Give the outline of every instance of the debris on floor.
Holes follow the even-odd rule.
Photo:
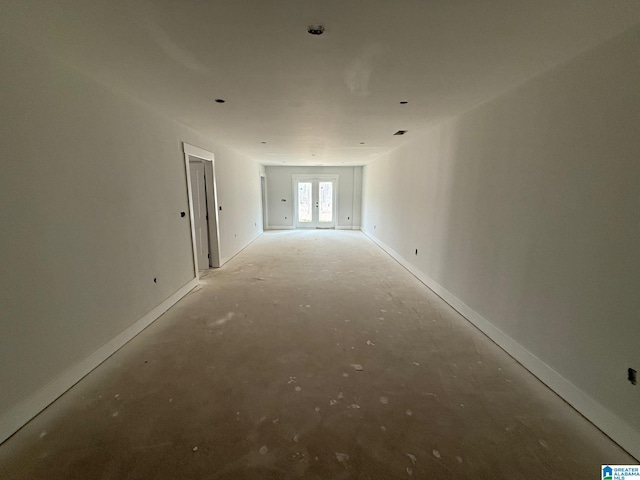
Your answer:
[[[598,459],[624,464],[633,461],[623,451],[452,310],[445,321],[431,322],[438,314],[431,306],[421,307],[420,300],[435,298],[438,306],[443,302],[386,255],[363,259],[357,270],[368,287],[359,289],[360,277],[344,278],[330,269],[331,278],[314,275],[330,263],[314,249],[281,248],[286,236],[268,232],[221,269],[211,269],[197,295],[184,298],[0,447],[0,479],[50,480],[118,478],[121,466],[135,466],[136,477],[163,480],[186,478],[321,478],[385,480],[393,479],[456,478],[523,478],[535,471],[540,478],[584,479],[593,474],[592,464]],[[333,231],[317,233],[301,232],[320,238],[335,234],[339,245],[331,253],[349,264],[360,262],[358,252],[344,251],[341,244],[348,236]],[[243,275],[231,273],[250,259],[256,267]],[[362,250],[378,248],[348,233]],[[273,243],[273,253],[259,251],[257,245]],[[229,319],[222,327],[214,322]],[[327,250],[330,243],[317,243]],[[482,388],[481,396],[472,387]]]
[[[209,325],[212,326],[214,325],[219,326],[223,325],[229,321],[235,316],[235,312],[228,312],[227,315],[221,318],[214,322],[213,321],[213,325]]]
[[[336,459],[341,463],[344,464],[349,460],[349,456],[348,454],[335,452]]]

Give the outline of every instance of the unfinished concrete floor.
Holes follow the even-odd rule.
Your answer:
[[[601,463],[629,464],[635,461],[359,232],[327,231],[267,232],[221,269],[206,272],[201,285],[0,447],[0,478],[5,479],[311,479],[599,479]]]

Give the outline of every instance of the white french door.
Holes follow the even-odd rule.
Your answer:
[[[337,178],[332,176],[319,178],[313,177],[296,177],[294,179],[295,205],[295,224],[296,228],[335,228],[336,206],[336,188]]]

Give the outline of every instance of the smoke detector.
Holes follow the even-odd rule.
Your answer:
[[[309,25],[307,28],[308,33],[312,35],[319,35],[323,34],[324,30],[324,26],[322,25]]]

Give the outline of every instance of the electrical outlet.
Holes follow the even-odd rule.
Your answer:
[[[418,249],[415,249],[415,255],[418,255]]]
[[[632,368],[628,368],[628,381],[633,385],[637,385],[637,372],[636,370]]]

